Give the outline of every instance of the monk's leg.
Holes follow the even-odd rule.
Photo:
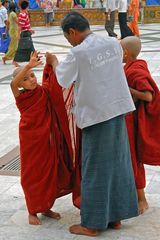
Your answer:
[[[41,214],[51,218],[58,220],[61,218],[60,214],[56,212],[53,212],[52,210],[48,210],[45,212]]]
[[[34,225],[41,225],[41,221],[40,220],[37,216],[37,214],[29,214],[28,218],[29,222],[29,224]]]
[[[84,235],[94,237],[98,235],[99,234],[98,230],[94,229],[87,228],[82,226],[79,224],[75,225],[72,225],[69,229],[70,233],[80,235]]]
[[[144,189],[137,189],[138,201],[139,213],[142,214],[146,211],[149,207],[148,203],[146,199]]]
[[[137,170],[136,180],[136,184],[138,200],[139,213],[142,214],[149,208],[149,206],[145,196],[145,192],[144,190],[146,183],[145,174],[145,170],[143,165],[142,163],[138,165]]]

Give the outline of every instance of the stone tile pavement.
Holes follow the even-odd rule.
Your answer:
[[[62,217],[59,222],[42,216],[42,226],[30,226],[27,222],[27,214],[24,197],[20,184],[20,180],[19,177],[11,176],[0,176],[0,240],[57,240],[61,239],[70,240],[88,239],[89,237],[72,235],[68,232],[69,225],[80,222],[79,210],[72,206],[72,202],[71,195],[66,196],[57,200],[54,207],[54,210],[60,212]],[[109,230],[103,232],[97,239],[116,240],[160,240],[160,167],[156,167],[146,166],[147,179],[146,194],[150,207],[146,213],[136,218],[124,221],[122,229],[117,231],[109,229]],[[18,126],[19,114],[15,106],[13,97],[11,93],[9,85],[12,72],[14,68],[9,61],[5,66],[0,59],[0,157],[12,150],[12,149],[18,145]],[[151,24],[149,25],[140,25],[142,44],[142,51],[140,56],[148,62],[149,68],[153,77],[159,86],[160,88],[160,24]],[[70,47],[67,41],[65,40],[59,27],[54,27],[47,29],[43,27],[37,27],[35,36],[33,38],[35,48],[39,50],[43,53],[47,51],[55,52],[60,60],[64,56]],[[92,26],[92,30],[104,36],[106,33],[103,26]],[[35,70],[39,79],[41,79],[42,73],[42,68],[38,68]],[[119,35],[119,29],[116,25],[116,31]]]

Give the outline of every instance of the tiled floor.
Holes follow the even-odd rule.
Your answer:
[[[88,239],[88,237],[71,235],[68,231],[68,228],[71,224],[78,223],[80,219],[78,210],[73,207],[70,195],[57,200],[55,206],[55,210],[60,212],[62,216],[61,221],[56,221],[42,217],[43,225],[41,226],[29,226],[27,222],[27,213],[23,193],[20,185],[20,181],[19,177],[0,176],[0,240],[55,240]],[[143,215],[130,220],[124,221],[122,229],[118,231],[110,230],[105,231],[98,237],[99,239],[114,240],[160,240],[160,167],[154,167],[146,166],[147,180],[146,194],[151,208]],[[5,66],[0,60],[0,144],[0,157],[10,151],[16,146],[18,145],[18,126],[19,114],[15,106],[13,97],[9,85],[12,72],[14,68],[9,61]],[[140,56],[148,62],[149,68],[153,77],[159,86],[160,88],[160,24],[153,24],[149,25],[140,25],[142,44],[142,51]],[[48,50],[57,54],[60,60],[68,50],[70,46],[66,40],[65,40],[59,27],[54,27],[50,29],[42,28],[35,28],[36,33],[33,39],[35,44],[35,48],[44,53]],[[92,26],[92,30],[102,35],[106,35],[106,33],[103,26]],[[41,80],[42,69],[39,68],[35,70],[38,77]],[[118,26],[116,26],[116,32],[119,34]]]

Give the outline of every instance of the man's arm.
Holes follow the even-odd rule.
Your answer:
[[[63,60],[57,65],[56,70],[56,74],[58,82],[62,87],[67,88],[73,84],[77,79],[78,75],[78,65],[75,57],[71,51],[64,60]]]

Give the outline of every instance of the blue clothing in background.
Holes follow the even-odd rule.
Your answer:
[[[146,0],[146,5],[160,5],[160,0]]]
[[[34,9],[32,10],[36,9],[39,9],[40,8],[36,1],[34,0],[29,0],[29,9]],[[16,5],[18,6],[18,0],[15,0]]]
[[[6,36],[6,38],[3,37],[3,33],[7,32],[6,31],[6,27],[2,27],[1,29],[0,27],[0,52],[5,53],[7,52],[9,44],[10,44],[10,38],[8,33]]]

